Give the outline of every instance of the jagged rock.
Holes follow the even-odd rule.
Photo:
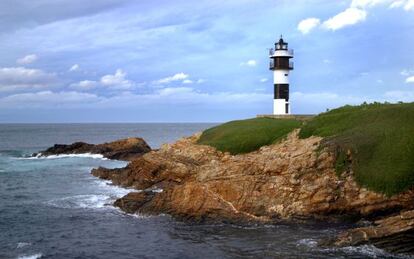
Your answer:
[[[95,145],[82,142],[76,142],[72,144],[68,145],[62,144],[56,144],[44,151],[42,151],[33,155],[48,156],[52,155],[71,154],[80,154],[84,153],[101,154],[105,157],[110,159],[123,160],[132,160],[152,150],[147,143],[141,138],[128,138],[124,139],[107,143]]]
[[[398,211],[402,208],[410,209],[414,207],[414,192],[410,191],[391,197],[370,191],[357,185],[352,176],[351,170],[339,178],[334,170],[334,156],[328,149],[318,150],[322,138],[316,137],[299,139],[296,130],[280,143],[263,147],[257,151],[246,154],[233,156],[229,154],[220,152],[211,147],[195,144],[199,135],[182,139],[173,144],[165,144],[159,150],[150,152],[134,160],[125,169],[96,169],[91,172],[96,176],[111,180],[116,184],[143,190],[150,188],[163,188],[163,192],[154,194],[150,201],[136,207],[136,212],[149,213],[167,213],[179,218],[196,220],[243,221],[270,221],[276,218],[288,219],[298,217],[325,217],[335,215],[349,215],[367,216],[379,213]]]
[[[131,192],[121,198],[116,200],[114,204],[115,206],[120,208],[124,211],[128,213],[133,213],[135,212],[146,203],[150,201],[153,197],[153,193],[151,192]]]
[[[409,253],[414,254],[414,210],[402,212],[398,215],[385,218],[374,222],[373,226],[363,227],[349,230],[339,235],[334,244],[337,246],[352,246],[366,244],[373,244],[378,247],[383,248],[396,253]]]

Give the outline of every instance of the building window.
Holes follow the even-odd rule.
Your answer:
[[[288,74],[283,74],[286,76],[288,76]]]

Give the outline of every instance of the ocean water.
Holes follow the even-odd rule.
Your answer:
[[[176,258],[405,258],[404,256],[389,254],[372,246],[338,248],[321,248],[316,245],[317,241],[328,236],[332,236],[342,230],[345,226],[339,224],[331,225],[314,222],[299,224],[253,225],[248,226],[192,224],[175,221],[167,215],[149,217],[144,215],[128,215],[113,207],[112,202],[130,191],[109,184],[90,175],[90,170],[95,167],[102,166],[115,168],[125,166],[125,162],[107,160],[98,155],[65,156],[42,158],[29,158],[31,153],[44,149],[56,143],[71,143],[75,141],[84,141],[92,143],[100,143],[126,137],[141,136],[155,149],[163,143],[172,141],[184,136],[188,136],[211,126],[213,124],[69,124],[65,125],[39,124],[2,124],[0,128],[0,258]]]

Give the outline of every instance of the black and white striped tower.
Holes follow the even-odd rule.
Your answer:
[[[283,40],[282,35],[279,41],[275,43],[275,49],[271,48],[269,52],[270,60],[270,70],[272,70],[274,75],[274,98],[273,115],[285,115],[290,114],[291,107],[289,101],[289,74],[290,70],[293,70],[293,62],[290,62],[290,59],[293,58],[293,50],[288,49],[288,43]]]

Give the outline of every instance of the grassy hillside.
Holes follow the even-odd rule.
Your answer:
[[[212,146],[221,151],[226,151],[234,154],[247,153],[258,149],[262,146],[271,144],[281,139],[294,129],[300,127],[302,123],[299,121],[295,120],[259,118],[245,120],[233,121],[209,129],[204,131],[198,142],[200,144],[204,144]]]
[[[358,183],[370,189],[390,195],[406,190],[414,186],[414,103],[409,104],[373,104],[357,106],[346,106],[321,114],[305,124],[302,128],[300,134],[300,138],[306,138],[312,135],[327,137],[326,144],[337,149],[336,168],[339,174],[349,166],[353,168]],[[348,165],[347,154],[348,149],[352,151],[353,160],[352,165]]]
[[[245,153],[257,150],[262,146],[271,144],[281,139],[294,129],[301,127],[300,138],[306,138],[313,135],[325,137],[324,145],[334,149],[337,155],[336,170],[339,175],[348,168],[352,167],[358,183],[372,190],[392,195],[414,187],[414,103],[406,104],[365,104],[358,106],[345,106],[319,115],[303,124],[299,121],[261,118],[229,122],[204,131],[198,143],[212,146],[222,151],[227,151],[233,154]],[[352,164],[350,164],[347,153],[350,150],[352,155]]]

